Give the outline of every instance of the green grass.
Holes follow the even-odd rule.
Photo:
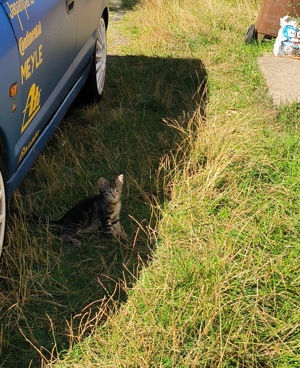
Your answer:
[[[117,301],[126,300],[123,283],[130,285],[141,264],[148,259],[154,244],[149,235],[153,220],[151,205],[152,197],[164,199],[162,184],[156,180],[160,159],[172,149],[180,135],[162,122],[161,118],[177,112],[179,104],[185,103],[184,90],[177,88],[185,83],[187,90],[193,89],[193,75],[186,79],[180,70],[187,71],[190,67],[190,61],[179,65],[177,61],[141,57],[109,58],[108,82],[105,99],[97,106],[82,110],[76,109],[72,110],[61,126],[47,149],[16,194],[10,208],[11,218],[8,228],[8,245],[2,260],[2,291],[7,300],[2,306],[3,356],[7,355],[5,366],[28,366],[31,357],[39,360],[38,354],[25,343],[21,348],[22,354],[15,355],[16,345],[24,341],[23,334],[35,345],[44,347],[43,353],[47,358],[58,351],[69,348],[69,343],[85,332],[85,324],[103,303],[103,298],[110,298],[113,293]],[[129,235],[128,244],[120,244],[100,238],[96,235],[84,239],[80,250],[63,244],[53,236],[44,225],[35,225],[31,219],[37,215],[43,218],[58,218],[75,202],[89,194],[96,193],[96,183],[99,176],[110,177],[122,172],[125,176],[125,184],[122,221]],[[134,84],[134,76],[138,73],[143,75],[143,84]],[[166,91],[168,85],[179,91],[171,94]],[[153,77],[156,73],[160,75],[159,86]],[[171,77],[175,72],[179,74],[176,79]]]
[[[83,108],[73,107],[13,199],[10,210],[11,217],[8,229],[8,245],[1,260],[0,337],[1,365],[5,367],[36,367],[56,363],[60,367],[296,367],[300,366],[299,219],[300,186],[299,109],[297,104],[274,109],[256,62],[261,53],[271,50],[272,43],[243,46],[245,31],[255,19],[260,3],[211,0],[197,3],[191,0],[124,1],[125,17],[119,22],[110,24],[108,70],[104,99],[97,105]],[[123,172],[125,176],[122,222],[128,234],[128,242],[121,244],[94,235],[83,237],[81,248],[74,248],[60,242],[47,227],[32,222],[34,216],[57,218],[77,200],[95,192],[98,176],[111,177]]]

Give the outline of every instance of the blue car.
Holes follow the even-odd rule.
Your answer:
[[[69,107],[82,88],[90,101],[98,101],[102,96],[105,78],[106,64],[106,34],[108,23],[108,0],[0,0],[0,255],[3,244],[6,224],[7,204],[60,122]]]

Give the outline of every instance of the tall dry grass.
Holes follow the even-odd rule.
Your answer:
[[[297,109],[277,112],[272,108],[256,63],[257,58],[267,45],[243,46],[243,36],[257,14],[259,2],[168,0],[132,2],[133,7],[115,27],[127,39],[111,49],[118,55],[111,55],[106,98],[99,106],[69,116],[46,155],[16,198],[16,216],[11,217],[19,230],[10,233],[11,245],[16,238],[19,246],[10,248],[7,278],[3,280],[2,336],[5,348],[10,344],[8,331],[18,332],[24,345],[24,353],[28,347],[37,354],[30,364],[69,367],[296,367],[299,362],[299,249],[298,245],[299,191],[297,183],[299,171]],[[123,214],[130,241],[124,248],[105,243],[92,236],[78,252],[64,247],[44,228],[28,227],[27,214],[33,211],[52,216],[80,197],[94,190],[94,181],[102,169],[106,174],[126,169],[127,177]],[[45,349],[44,342],[47,338],[53,343]],[[59,180],[66,171],[68,181]],[[33,306],[40,313],[28,313]],[[37,334],[36,326],[40,326],[41,335]]]
[[[135,11],[127,16],[127,34],[131,37],[130,52],[167,57],[197,57],[203,61],[208,75],[208,103],[203,117],[200,107],[191,114],[182,114],[180,119],[164,119],[167,125],[180,132],[181,142],[177,149],[162,158],[159,174],[164,177],[168,203],[160,207],[161,219],[157,226],[157,248],[151,265],[142,272],[133,289],[126,304],[88,339],[80,343],[67,360],[61,361],[59,366],[66,367],[74,364],[107,367],[295,367],[299,365],[299,311],[299,298],[297,293],[299,262],[293,261],[299,252],[297,244],[298,188],[294,181],[297,175],[298,154],[291,155],[290,149],[299,141],[299,129],[287,128],[286,124],[277,120],[282,113],[272,109],[256,61],[264,45],[247,48],[242,44],[244,32],[257,16],[258,2],[215,1],[192,3],[188,1],[145,1],[138,4]]]

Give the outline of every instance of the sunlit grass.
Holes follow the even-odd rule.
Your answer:
[[[60,356],[58,367],[299,367],[299,224],[299,109],[295,104],[274,111],[256,62],[262,51],[270,49],[269,44],[245,46],[242,41],[246,31],[255,19],[260,5],[257,1],[235,1],[147,0],[124,2],[125,15],[121,22],[110,25],[112,43],[119,37],[121,42],[109,46],[108,71],[105,97],[100,104],[71,111],[17,193],[11,206],[8,243],[1,262],[1,359],[5,367],[52,365]],[[96,192],[98,176],[113,176],[122,172],[126,176],[121,220],[129,236],[127,243],[117,244],[94,235],[84,237],[81,248],[73,248],[60,242],[47,226],[35,223],[32,217],[57,218],[77,200]]]

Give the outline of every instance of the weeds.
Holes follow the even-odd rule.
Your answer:
[[[105,98],[99,105],[71,111],[15,197],[12,204],[7,246],[1,264],[1,330],[3,367],[42,365],[114,367],[299,367],[299,362],[299,217],[299,113],[296,105],[282,107],[277,111],[273,110],[256,62],[258,57],[270,44],[243,46],[244,34],[256,15],[259,3],[215,0],[202,2],[153,0],[149,1],[128,1],[123,5],[128,11],[115,28],[116,34],[126,38],[125,42],[117,43],[108,59],[108,72]],[[78,199],[94,192],[98,176],[112,176],[123,171],[126,181],[122,219],[129,236],[127,244],[116,244],[93,235],[83,240],[83,247],[76,249],[60,243],[47,227],[31,223],[31,215],[56,218]]]

